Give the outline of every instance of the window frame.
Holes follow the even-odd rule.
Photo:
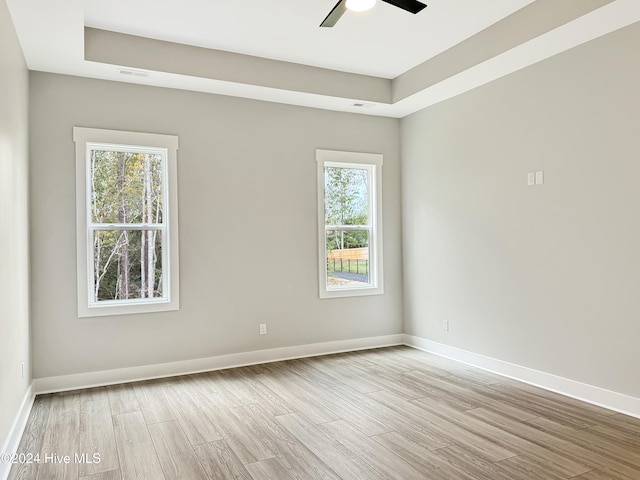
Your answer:
[[[317,173],[318,260],[319,278],[319,295],[320,299],[375,295],[384,294],[383,255],[382,220],[382,177],[383,155],[379,154],[316,149]],[[363,230],[370,231],[369,240],[369,284],[361,286],[328,287],[326,235],[326,231],[332,227],[325,225],[325,166],[332,166],[342,168],[366,168],[370,171],[369,227],[349,227],[350,230]]]
[[[77,292],[78,318],[116,315],[135,314],[179,310],[179,264],[177,164],[178,136],[79,127],[73,127],[76,161],[76,216]],[[119,300],[94,301],[92,236],[94,231],[107,229],[132,231],[144,229],[145,224],[94,224],[91,218],[90,154],[96,147],[121,151],[158,153],[163,156],[163,224],[153,224],[153,228],[164,231],[162,237],[163,297]]]

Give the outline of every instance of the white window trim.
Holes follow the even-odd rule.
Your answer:
[[[179,309],[179,259],[178,220],[177,163],[178,136],[168,135],[73,127],[73,140],[76,146],[76,171],[77,289],[78,317],[90,317],[170,311]],[[117,301],[92,302],[91,267],[92,269],[88,222],[89,205],[87,200],[88,184],[89,151],[88,145],[103,144],[130,149],[131,146],[149,150],[162,150],[166,152],[165,184],[167,188],[165,193],[169,208],[163,213],[166,235],[162,236],[167,240],[162,247],[165,260],[163,274],[165,296],[161,298]],[[130,229],[137,229],[134,224]]]
[[[384,294],[382,218],[382,175],[383,155],[379,154],[326,150],[316,149],[317,171],[318,263],[319,273],[319,298],[334,298]],[[373,174],[371,180],[373,187],[373,194],[370,199],[370,208],[374,213],[371,219],[371,235],[369,241],[370,276],[371,284],[366,286],[353,286],[327,289],[327,264],[325,223],[324,172],[325,164],[342,164],[346,167],[357,165],[371,166]]]

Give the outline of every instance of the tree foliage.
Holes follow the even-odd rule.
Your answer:
[[[162,156],[152,153],[96,149],[91,151],[91,211],[93,258],[93,283],[95,300],[121,300],[162,296],[162,230],[156,226],[163,223],[163,187]]]
[[[325,225],[337,227],[347,225],[368,225],[369,221],[368,216],[369,192],[368,169],[326,166],[324,174],[325,192]],[[337,228],[333,230],[327,230],[326,247],[328,251],[339,249],[345,249],[363,247],[368,246],[368,231],[341,230]]]

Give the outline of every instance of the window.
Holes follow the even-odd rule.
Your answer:
[[[320,298],[327,298],[379,294],[383,294],[382,242],[381,227],[381,170],[383,162],[383,155],[338,151],[316,150],[318,185],[319,261]]]
[[[173,136],[74,127],[73,136],[76,146],[76,197],[78,304],[78,316],[85,317],[178,310],[179,306],[177,187],[177,158],[178,138]]]

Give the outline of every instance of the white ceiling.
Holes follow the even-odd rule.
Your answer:
[[[108,0],[85,0],[85,22],[87,26],[175,42],[339,70],[388,78],[393,78],[480,31],[533,1],[529,0],[426,0],[428,7],[415,15],[381,1],[371,10],[361,13],[347,12],[334,28],[322,28],[318,26],[338,0]]]
[[[319,24],[334,5],[335,0],[67,0],[7,0],[29,69],[35,70],[231,95],[335,110],[354,111],[353,102],[357,100],[247,84],[154,71],[147,77],[121,76],[116,65],[85,61],[84,56],[84,26],[185,44],[319,67],[392,79],[472,36],[527,5],[534,0],[426,0],[428,7],[418,14],[413,15],[379,0],[373,10],[361,14],[347,12],[334,28],[318,28]],[[395,103],[370,105],[359,113],[399,117],[460,93],[602,35],[640,20],[640,0],[616,0],[609,4],[414,94]]]

